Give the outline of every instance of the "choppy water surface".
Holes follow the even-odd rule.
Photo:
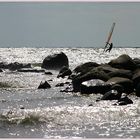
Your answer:
[[[27,138],[140,138],[140,99],[137,97],[131,96],[132,101],[133,99],[134,104],[129,105],[125,106],[115,106],[111,105],[116,101],[108,101],[94,102],[100,95],[83,96],[78,93],[69,93],[59,92],[66,87],[55,87],[56,84],[62,82],[67,81],[67,79],[56,78],[58,71],[52,71],[53,75],[46,75],[42,73],[28,73],[12,72],[6,71],[0,74],[0,81],[5,82],[11,84],[13,88],[0,89],[0,138],[14,138],[18,137]],[[70,68],[73,69],[78,65],[85,62],[92,61],[99,63],[103,63],[108,62],[112,59],[115,58],[124,53],[130,55],[132,58],[139,57],[140,48],[114,48],[112,52],[104,54],[102,49],[80,48],[54,48],[56,49],[48,48],[0,48],[0,61],[5,62],[38,63],[42,63],[43,59],[48,55],[63,51],[69,58]],[[52,87],[51,89],[42,90],[38,90],[37,88],[41,81],[49,80],[51,79],[54,81],[49,81]],[[93,106],[89,106],[92,102]]]

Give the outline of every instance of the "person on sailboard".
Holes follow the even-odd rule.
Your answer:
[[[106,51],[110,52],[112,50],[113,44],[114,43],[109,43],[111,39],[116,22],[115,24],[115,21],[112,25],[111,29],[108,36],[105,47],[104,48],[104,52],[108,52]],[[108,46],[109,44],[109,48]]]
[[[107,52],[109,52],[112,50],[113,44],[113,43],[107,43],[110,45],[108,49],[107,48],[105,52],[109,51]]]

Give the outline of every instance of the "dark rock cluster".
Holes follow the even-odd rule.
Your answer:
[[[62,78],[68,76],[68,79],[71,79],[71,83],[68,86],[63,92],[70,92],[69,88],[73,90],[70,91],[75,92],[79,92],[82,94],[95,94],[99,93],[103,95],[102,96],[99,100],[98,98],[97,101],[104,100],[117,100],[119,101],[115,104],[124,105],[129,104],[134,102],[132,100],[128,98],[128,94],[135,93],[136,96],[140,97],[140,59],[136,58],[132,59],[129,55],[125,54],[121,55],[117,58],[112,60],[108,63],[103,64],[99,64],[95,62],[87,62],[78,66],[72,71],[69,68],[68,59],[66,55],[62,53],[61,54],[63,57],[63,59],[58,60],[54,62],[54,56],[58,56],[56,55],[50,56],[45,58],[43,62],[42,66],[47,69],[54,68],[58,68],[59,66],[60,71],[57,77],[57,78],[61,77]],[[45,66],[45,61],[50,61],[49,66]],[[55,86],[62,86],[65,84],[61,83],[57,85]],[[46,65],[48,65],[47,62]],[[50,59],[52,58],[53,60]]]
[[[136,96],[140,97],[140,59],[136,58],[132,59],[129,55],[125,54],[122,55],[121,55],[117,58],[113,60],[112,60],[108,63],[103,64],[99,64],[95,62],[89,62],[82,64],[78,66],[72,71],[69,69],[68,65],[68,58],[66,57],[65,61],[55,61],[53,68],[55,65],[58,66],[56,67],[61,66],[60,72],[59,73],[57,77],[58,79],[59,77],[63,78],[68,75],[68,79],[71,79],[71,83],[73,90],[71,91],[75,92],[79,92],[82,94],[95,94],[99,93],[103,95],[100,99],[97,99],[97,101],[102,100],[117,100],[119,101],[115,104],[124,105],[129,104],[134,102],[132,100],[128,98],[128,94],[135,93]],[[63,86],[62,82],[60,85],[58,84],[57,86]],[[57,65],[56,63],[60,62]],[[44,62],[43,60],[43,64],[44,66]],[[65,92],[68,90],[64,90]],[[71,88],[66,88],[69,89]]]
[[[93,93],[95,94],[99,93],[103,94],[103,97],[99,100],[113,100],[115,99],[119,101],[121,98],[122,93],[125,93],[126,95],[123,99],[127,99],[127,103],[132,103],[132,101],[128,101],[128,97],[127,96],[128,95],[134,92],[136,93],[136,96],[140,97],[140,59],[137,58],[133,59],[129,56],[125,54],[122,55],[120,55],[117,59],[112,60],[108,63],[104,64],[97,64],[93,62],[89,62],[81,65],[75,68],[72,73],[71,76],[73,86],[73,90],[76,92],[80,92],[83,94],[89,94]],[[123,101],[121,101],[120,105],[127,104]]]
[[[123,92],[127,94],[129,94],[135,91],[137,92],[137,96],[139,96],[140,96],[139,86],[140,80],[140,69],[138,60],[137,58],[137,63],[129,56],[125,54],[122,55],[106,64],[95,65],[89,68],[89,66],[88,64],[86,68],[85,65],[88,63],[78,66],[77,68],[76,67],[72,73],[72,82],[74,90],[75,91],[83,92],[84,88],[82,87],[89,88],[91,94],[92,93],[101,93],[103,94],[112,88],[112,86],[113,86],[117,84],[121,85],[123,88]],[[93,80],[94,78],[94,84],[89,84],[90,81]],[[86,85],[85,86],[85,81],[89,83]],[[83,69],[84,67],[84,71],[83,73]],[[75,70],[77,70],[78,67],[78,71]],[[85,90],[88,91],[88,89]],[[99,81],[100,79],[100,83]],[[102,83],[101,81],[102,79]]]
[[[97,101],[104,100],[118,100],[116,104],[120,105],[124,105],[133,103],[133,101],[132,100],[128,98],[128,94],[135,93],[136,96],[140,97],[140,59],[136,58],[132,59],[129,55],[125,54],[121,55],[117,58],[112,60],[108,63],[103,64],[99,64],[95,62],[87,62],[78,66],[72,71],[69,68],[68,60],[67,56],[63,53],[59,53],[61,54],[54,54],[56,55],[46,57],[43,62],[42,67],[48,69],[60,69],[60,71],[57,77],[57,78],[62,77],[60,78],[68,77],[68,79],[71,79],[71,83],[68,86],[63,92],[67,92],[68,90],[72,88],[71,92],[79,92],[82,94],[95,94],[99,93],[103,95],[102,96],[99,100],[98,98]],[[64,84],[65,83],[61,83],[56,85],[56,87],[59,86],[63,86]]]
[[[12,71],[18,70],[24,68],[31,68],[31,64],[30,63],[26,64],[18,63],[19,62],[10,63],[0,62],[0,69],[8,69]]]
[[[0,65],[0,73],[4,69],[16,70],[20,72],[42,72],[47,75],[52,75],[52,73],[44,70],[59,70],[59,75],[58,73],[57,78],[66,78],[72,81],[69,84],[69,81],[65,83],[59,83],[54,87],[67,87],[63,90],[60,91],[62,92],[79,92],[82,94],[98,94],[98,93],[102,94],[102,96],[99,100],[98,98],[97,101],[104,100],[117,100],[119,101],[115,104],[124,105],[129,104],[134,102],[132,100],[127,97],[132,93],[139,97],[140,97],[140,59],[138,58],[132,58],[128,55],[127,54],[123,54],[107,63],[103,64],[99,64],[95,62],[87,62],[78,66],[72,70],[69,69],[69,61],[67,55],[62,52],[60,53],[48,56],[43,60],[42,65],[42,69],[38,70],[34,69],[31,68],[31,64],[24,64],[16,63],[18,62],[8,64],[1,62]],[[41,82],[38,88],[38,89],[43,88],[43,89],[50,88],[51,88],[51,86],[46,80],[45,82]]]

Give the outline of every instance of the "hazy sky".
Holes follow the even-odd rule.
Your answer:
[[[112,38],[114,46],[127,46],[140,47],[140,2],[131,3],[129,2],[67,2],[19,2],[0,2],[0,47],[54,47],[52,46],[58,47],[62,46],[63,47],[102,47],[104,46],[109,32],[113,22],[116,22],[116,24]]]

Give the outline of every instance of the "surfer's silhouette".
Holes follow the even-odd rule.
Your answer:
[[[112,50],[113,44],[114,43],[109,43],[111,39],[115,25],[115,21],[112,25],[111,29],[108,36],[105,47],[104,48],[104,52],[108,52],[106,51],[110,52]],[[109,44],[109,48],[108,46]]]
[[[107,43],[110,45],[108,49],[107,48],[105,52],[109,51],[107,52],[109,52],[112,50],[113,44],[113,43]]]

